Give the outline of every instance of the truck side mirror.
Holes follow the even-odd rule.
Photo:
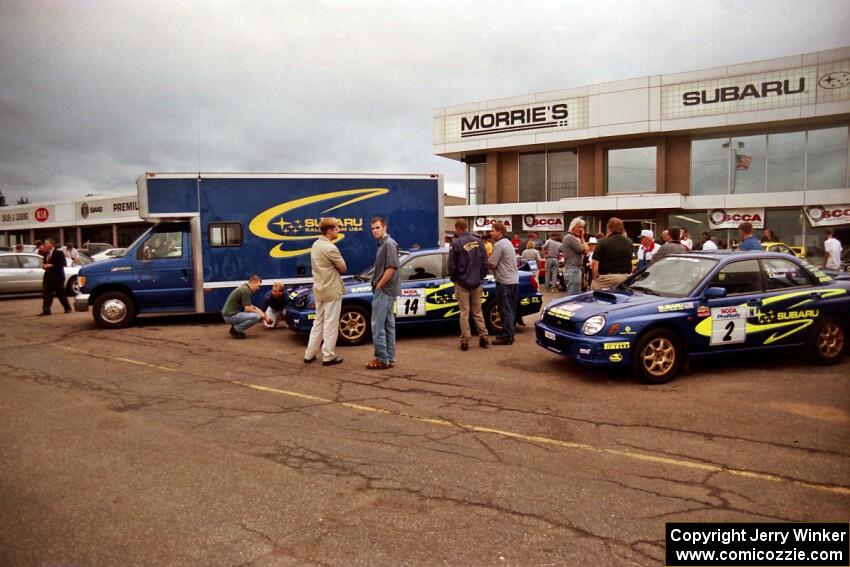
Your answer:
[[[726,288],[722,287],[710,287],[705,290],[704,295],[705,299],[709,300],[712,299],[717,299],[721,298],[726,297],[727,293]]]

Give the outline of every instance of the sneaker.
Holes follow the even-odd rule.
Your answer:
[[[315,355],[314,357],[310,358],[304,358],[303,360],[305,364],[309,364],[315,361],[316,359]]]
[[[464,351],[468,351],[469,345],[468,340],[461,340],[460,345],[460,350]]]
[[[324,366],[330,366],[340,364],[344,361],[342,357],[337,357],[333,359],[328,361],[323,361],[322,364]]]
[[[503,336],[499,336],[494,339],[492,344],[497,345],[512,345],[514,341],[514,339],[509,337]]]
[[[479,337],[479,347],[482,348],[488,348],[490,343],[488,337],[484,336],[480,336],[482,337]]]

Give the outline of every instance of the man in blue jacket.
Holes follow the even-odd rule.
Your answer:
[[[448,262],[448,267],[450,278],[454,285],[459,308],[461,335],[460,349],[467,352],[471,335],[469,319],[471,313],[479,334],[479,346],[486,349],[489,344],[488,334],[484,321],[482,310],[482,281],[488,273],[487,256],[483,242],[477,237],[468,232],[468,222],[464,219],[458,219],[455,223],[455,232],[457,236],[451,244]]]

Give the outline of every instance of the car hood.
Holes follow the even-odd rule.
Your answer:
[[[356,276],[342,276],[344,286],[346,289],[346,294],[355,293],[372,292],[371,281],[366,281]],[[293,286],[287,290],[286,297],[290,303],[299,297],[312,293],[313,283],[304,283]]]
[[[635,307],[657,306],[692,301],[686,298],[680,298],[662,297],[643,293],[620,290],[598,290],[555,300],[547,304],[544,310],[544,314],[553,309],[559,309],[570,313],[573,320],[584,320],[597,315],[605,315]]]
[[[97,261],[80,267],[80,273],[83,275],[110,272],[113,268],[128,264],[126,257],[122,257],[118,258]]]

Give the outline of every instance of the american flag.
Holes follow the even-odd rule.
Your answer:
[[[735,167],[736,171],[747,171],[752,163],[752,157],[748,155],[744,154],[737,154],[736,152],[735,156],[736,160],[735,163]]]

